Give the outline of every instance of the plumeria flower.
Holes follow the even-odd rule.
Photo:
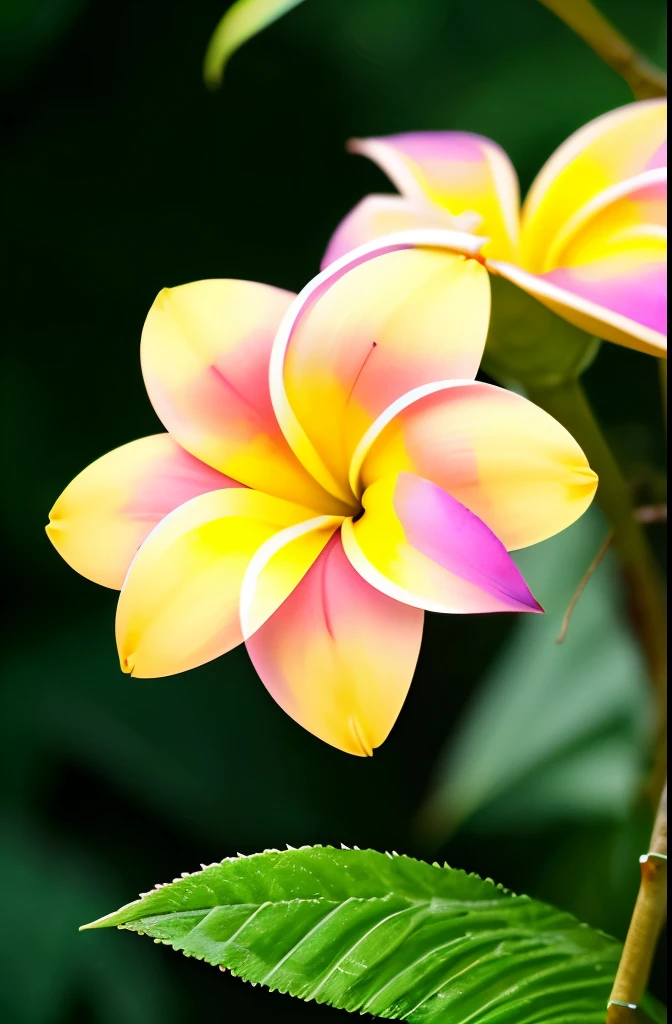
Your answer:
[[[584,126],[561,145],[538,174],[519,213],[519,187],[513,166],[501,148],[486,138],[463,132],[419,132],[350,142],[350,149],[377,162],[402,195],[371,195],[362,200],[343,221],[330,241],[323,266],[366,241],[405,229],[453,226],[453,217],[477,214],[481,223],[474,229],[486,240],[481,250],[491,273],[503,277],[588,334],[659,356],[666,356],[666,154],[666,100],[654,99],[616,109]]]
[[[97,583],[120,589],[116,628],[121,666],[135,677],[155,677],[186,671],[218,657],[244,641],[257,672],[275,700],[300,724],[328,743],[355,755],[369,755],[387,736],[405,699],[419,654],[424,612],[473,613],[540,610],[508,551],[539,542],[568,526],[590,505],[597,482],[581,450],[566,430],[541,409],[514,393],[475,380],[488,328],[490,297],[489,278],[468,235],[428,232],[428,241],[462,251],[398,244],[345,256],[311,282],[298,297],[273,287],[234,280],[208,280],[161,291],[148,314],[141,341],[141,363],[149,397],[167,432],[133,441],[96,460],[69,485],[53,507],[47,533],[68,564]]]

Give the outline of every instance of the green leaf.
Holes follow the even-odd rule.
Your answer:
[[[220,86],[225,66],[232,54],[248,40],[297,5],[303,0],[236,0],[226,12],[215,29],[207,49],[204,64],[204,77],[207,85],[213,88]]]
[[[618,568],[611,552],[598,568],[577,604],[564,643],[556,644],[564,613],[575,589],[609,530],[599,511],[593,510],[567,530],[550,540],[514,555],[533,592],[547,610],[545,616],[520,616],[511,639],[481,685],[457,735],[451,739],[439,764],[432,791],[418,819],[424,835],[439,843],[462,824],[482,833],[575,820],[623,820],[631,808],[650,745],[651,702],[646,670],[624,614]]]
[[[449,867],[424,863],[402,856],[327,847],[304,847],[284,852],[269,851],[249,857],[230,858],[158,888],[85,928],[116,926],[135,931],[271,989],[352,1011],[427,1024],[602,1024],[621,948],[615,940],[578,922],[572,915]]]

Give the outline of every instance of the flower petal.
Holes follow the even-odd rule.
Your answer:
[[[79,474],[61,494],[50,513],[50,522],[46,529],[50,540],[67,563],[85,577],[110,588],[119,589],[139,546],[162,518],[181,504],[202,493],[241,485],[201,462],[185,451],[167,434],[157,434],[128,443],[102,456]]]
[[[517,252],[519,232],[519,188],[515,171],[507,155],[497,144],[486,138],[467,132],[428,131],[402,134],[385,137],[350,141],[348,149],[368,157],[378,164],[404,196],[414,199],[428,199],[454,216],[470,211],[477,213],[483,220],[479,232],[491,240],[484,248],[484,255],[512,260]]]
[[[359,440],[378,415],[409,388],[439,378],[476,376],[489,323],[490,295],[488,275],[481,263],[441,248],[405,248],[392,251],[364,247],[333,264],[305,288],[287,314],[276,337],[271,364],[271,391],[276,412],[290,443],[310,472],[343,501],[352,499],[347,482],[350,457]],[[425,234],[402,233],[385,240],[411,236],[437,238],[436,245],[479,241],[447,232],[431,231]]]
[[[402,604],[371,588],[351,566],[343,551],[340,534],[335,534],[288,599],[246,643],[252,662],[271,695],[295,721],[324,741],[344,751],[361,756],[368,755],[386,739],[403,705],[416,665],[422,634],[423,612]]]
[[[352,485],[360,492],[402,471],[412,472],[438,485],[482,520],[510,550],[531,545],[556,534],[576,520],[591,503],[598,481],[583,453],[569,433],[547,413],[523,397],[486,383],[443,381],[410,392],[382,415],[362,442],[352,461]]]
[[[268,380],[269,358],[275,332],[293,297],[291,293],[257,283],[232,280],[204,280],[160,292],[145,321],[141,347],[142,368],[149,397],[164,425],[181,445],[204,462],[247,485],[284,498],[304,503],[320,511],[333,511],[334,501],[310,478],[289,447],[276,420],[270,398]]]
[[[257,549],[274,534],[313,515],[308,509],[245,487],[211,492],[192,499],[164,518],[139,549],[121,590],[117,612],[117,642],[122,668],[137,677],[157,677],[185,671],[218,657],[242,641],[239,613],[240,588],[246,568]]]
[[[476,515],[435,483],[407,472],[377,480],[363,494],[364,516],[357,521],[347,520],[343,527],[343,544],[349,560],[366,581],[397,600],[431,611],[453,613],[479,613],[509,611],[542,611],[500,539]]]
[[[559,269],[544,275],[534,275],[512,264],[492,262],[488,268],[510,281],[565,319],[589,334],[655,356],[664,357],[667,351],[666,318],[667,311],[665,261],[661,257],[660,241],[654,239],[632,248],[629,254],[616,254],[583,266]]]
[[[248,639],[279,607],[292,592],[309,569],[342,522],[344,517],[322,516],[293,525],[269,538],[256,552],[249,564],[241,587],[240,608],[240,619],[244,639]]]
[[[637,240],[653,238],[666,242],[667,213],[667,167],[650,170],[604,190],[583,206],[558,232],[549,250],[543,271],[547,272],[559,267],[592,262],[610,252],[629,247]]]
[[[342,221],[332,236],[322,261],[322,268],[327,267],[335,260],[366,242],[400,231],[416,228],[440,228],[469,233],[474,233],[482,220],[478,214],[468,212],[454,218],[445,210],[424,198],[412,198],[394,195],[369,195],[359,202]]]
[[[543,280],[593,304],[604,307],[603,324],[589,326],[600,336],[649,352],[648,331],[655,332],[654,354],[660,354],[660,346],[666,347],[667,313],[667,168],[659,168],[642,174],[600,194],[583,208],[581,223],[564,229],[559,235]],[[632,337],[622,338],[620,329],[624,319],[633,322]],[[609,336],[616,325],[619,332],[614,338]],[[614,314],[620,319],[615,326],[612,318]]]
[[[523,206],[521,244],[521,263],[534,274],[544,272],[547,253],[556,235],[579,210],[606,189],[666,163],[666,125],[667,107],[665,99],[652,99],[631,104],[610,112],[584,126],[566,140],[550,158],[535,179]]]

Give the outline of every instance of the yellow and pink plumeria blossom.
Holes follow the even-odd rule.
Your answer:
[[[117,639],[122,668],[137,677],[156,677],[192,669],[245,642],[253,663],[272,696],[296,721],[323,740],[354,755],[369,755],[388,735],[409,689],[420,647],[424,611],[459,613],[541,610],[507,551],[542,541],[572,523],[590,504],[598,481],[573,437],[547,413],[514,393],[475,380],[488,330],[490,303],[489,274],[469,250],[481,243],[470,236],[432,231],[428,241],[457,251],[401,243],[345,256],[314,279],[299,296],[261,284],[232,280],[207,280],[161,291],[148,314],[142,337],[141,362],[149,397],[167,431],[126,444],[93,463],[68,486],[51,511],[48,535],[66,561],[89,579],[119,590]]]
[[[398,188],[401,195],[370,195],[360,202],[339,226],[329,244],[323,266],[368,240],[406,229],[455,226],[455,217],[461,218],[458,226],[486,237],[481,251],[490,272],[500,275],[588,334],[659,356],[666,356],[666,179],[666,100],[655,99],[626,105],[590,122],[565,141],[546,163],[535,180],[519,213],[519,185],[511,162],[500,147],[488,139],[466,132],[430,131],[351,141],[349,148],[375,161]]]

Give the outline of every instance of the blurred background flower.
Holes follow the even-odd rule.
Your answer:
[[[297,290],[314,274],[334,227],[365,193],[394,191],[378,168],[346,155],[345,139],[417,130],[466,129],[492,138],[510,153],[525,191],[541,164],[574,129],[631,98],[625,83],[548,11],[530,0],[459,5],[440,0],[329,0],[303,5],[250,42],[230,64],[222,90],[210,95],[200,79],[204,48],[222,12],[222,0],[162,1],[5,0],[0,16],[4,103],[2,184],[5,230],[4,372],[5,478],[12,486],[3,506],[9,596],[2,673],[4,969],[0,1014],[13,1024],[125,1021],[168,1024],[206,1020],[329,1021],[339,1012],[286,1000],[129,936],[76,934],[77,927],[156,881],[232,853],[291,843],[346,843],[441,857],[558,904],[622,938],[627,927],[649,826],[637,796],[648,753],[650,720],[645,673],[627,628],[612,556],[606,558],[580,601],[565,646],[553,643],[566,602],[607,531],[597,509],[558,537],[515,557],[548,616],[428,617],[416,683],[388,742],[372,759],[348,759],[279,714],[241,650],[186,677],[142,681],[120,676],[111,625],[115,595],[79,579],[54,554],[43,532],[44,512],[80,468],[118,444],[160,430],[138,373],[139,327],[158,289],[208,277],[241,277]],[[583,380],[642,502],[660,500],[663,447],[655,361],[616,346],[605,346]],[[665,7],[663,0],[604,0],[602,8],[651,57],[662,63]]]
[[[518,178],[505,152],[485,138],[466,132],[414,132],[380,138],[350,140],[348,150],[374,160],[401,192],[400,196],[365,196],[336,229],[323,260],[324,266],[361,244],[402,229],[450,226],[474,212],[476,224],[463,228],[486,238],[482,251],[488,270],[509,281],[591,336],[608,339],[657,356],[666,356],[667,160],[667,102],[661,97],[624,105],[584,125],[560,146],[536,176],[520,211]],[[499,339],[495,328],[496,355],[506,368],[507,340],[520,360],[518,339]],[[562,358],[548,356],[548,375],[562,379]],[[566,344],[566,339],[536,338],[535,349]],[[521,304],[518,323],[527,319],[536,327],[535,316]],[[526,383],[524,364],[519,378]],[[515,366],[508,374],[515,379]]]

